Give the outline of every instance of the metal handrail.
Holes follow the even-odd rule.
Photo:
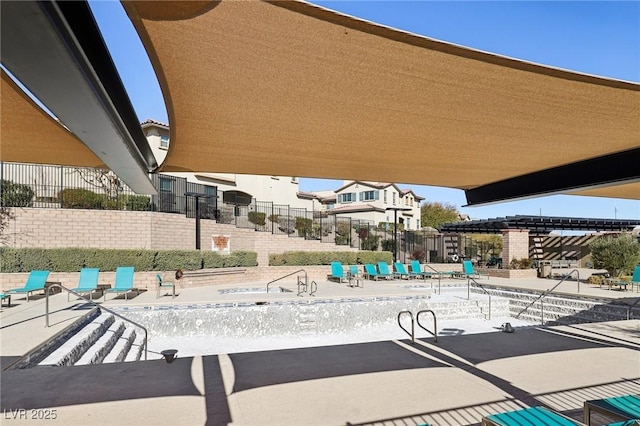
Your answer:
[[[431,266],[429,264],[425,263],[425,267],[427,267],[436,273],[438,277],[438,293],[436,294],[441,294],[441,272],[437,270]]]
[[[403,331],[408,334],[411,338],[412,343],[415,343],[415,323],[417,323],[419,327],[426,331],[430,334],[435,337],[435,342],[437,342],[437,321],[435,312],[431,310],[422,310],[418,312],[414,318],[412,311],[408,310],[403,310],[398,313],[397,320],[398,324]],[[434,322],[434,332],[432,332],[425,327],[420,323],[419,318],[420,314],[430,312],[433,316]],[[408,314],[411,320],[411,333],[403,326],[401,322],[401,318],[404,314]]]
[[[56,283],[51,285],[47,288],[45,293],[46,297],[45,304],[46,311],[45,312],[46,323],[46,327],[50,327],[49,320],[49,298],[51,290],[56,287],[66,291],[69,293],[81,298],[87,301],[91,304],[110,313],[119,318],[123,320],[127,321],[143,330],[145,335],[143,342],[145,353],[145,362],[147,359],[148,343],[148,332],[146,328],[140,324],[134,321],[119,314],[114,311],[99,304],[72,290],[61,285],[61,284]]]
[[[416,313],[416,321],[419,327],[421,327],[421,328],[429,333],[434,336],[435,340],[436,343],[437,341],[437,321],[435,312],[432,310],[422,310]],[[434,332],[432,332],[420,324],[419,318],[421,313],[427,313],[427,312],[431,313],[433,315],[434,325]]]
[[[629,305],[628,304],[627,313],[627,320],[628,320],[632,319],[630,317],[631,310],[640,302],[640,298],[638,298],[633,304]]]
[[[553,291],[576,271],[577,276],[578,288],[578,293],[580,293],[580,286],[579,269],[573,269],[560,280],[555,286],[548,290],[543,293],[538,297],[531,302],[514,317],[517,319],[534,304],[539,300],[544,298]],[[541,301],[541,323],[544,324],[544,306]]]
[[[406,332],[411,338],[412,343],[415,343],[415,330],[414,317],[412,312],[408,310],[403,310],[398,313],[398,317],[397,318],[398,324],[402,330]],[[405,329],[401,323],[400,319],[403,314],[409,314],[411,321],[411,332]]]
[[[267,283],[266,288],[267,294],[269,291],[269,285],[273,283],[293,275],[300,272],[304,272],[305,276],[305,286],[307,285],[308,281],[308,277],[307,273],[304,269],[300,269],[288,274],[281,277],[275,279]]]
[[[309,293],[310,296],[315,296],[315,294],[314,294],[317,290],[317,283],[315,281],[311,281],[310,285],[310,289],[311,291]]]
[[[467,281],[468,291],[468,295],[467,300],[470,300],[470,282],[473,281],[477,287],[478,287],[487,295],[489,300],[489,304],[488,309],[489,307],[488,318],[486,319],[490,320],[491,318],[491,294],[479,283],[473,278],[472,277],[468,277],[468,283]]]

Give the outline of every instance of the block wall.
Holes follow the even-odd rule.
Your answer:
[[[73,247],[127,249],[195,249],[195,220],[174,214],[149,212],[68,209],[13,208],[15,218],[9,222],[2,244],[9,247],[20,248],[32,247],[45,248]],[[260,232],[250,229],[237,228],[233,225],[219,224],[210,220],[201,220],[201,250],[211,250],[213,234],[229,236],[231,251],[245,250],[257,252],[259,266],[267,266],[269,253],[282,253],[288,251],[356,251],[348,246],[338,246],[318,241]]]
[[[511,260],[515,259],[529,258],[529,230],[520,230],[510,229],[502,231],[503,237],[503,266],[506,268]]]

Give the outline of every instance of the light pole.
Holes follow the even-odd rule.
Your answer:
[[[200,251],[201,247],[201,234],[200,217],[199,198],[213,198],[214,195],[192,192],[185,192],[185,198],[192,197],[196,198],[195,199],[195,249]],[[185,208],[185,212],[189,210]]]

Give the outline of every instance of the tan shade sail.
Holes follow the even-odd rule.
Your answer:
[[[1,69],[1,121],[0,160],[10,162],[20,162],[46,164],[61,164],[73,166],[105,167],[102,161],[95,156],[82,142],[47,114],[26,95],[11,79],[4,71]]]
[[[591,196],[628,199],[640,199],[640,182],[635,182],[602,188],[578,191],[576,192],[572,192],[571,195]],[[639,169],[640,165],[638,165]]]
[[[300,2],[169,2],[134,1],[122,3],[140,35],[158,74],[169,112],[171,143],[162,171],[220,172],[397,182],[468,189],[496,181],[640,146],[640,85],[593,77],[517,61],[448,44],[364,22]],[[640,199],[636,185],[628,185],[613,195]]]

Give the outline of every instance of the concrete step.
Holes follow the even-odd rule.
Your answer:
[[[54,365],[61,366],[74,365],[82,356],[111,326],[115,320],[114,314],[106,313],[102,313],[99,317],[79,330],[76,334],[72,336],[62,345],[37,365]]]
[[[113,323],[97,341],[92,345],[87,350],[79,360],[74,365],[82,365],[102,363],[104,359],[112,350],[125,329],[125,324],[123,320],[116,319]]]
[[[115,343],[113,349],[107,355],[102,362],[107,363],[123,362],[128,354],[137,335],[136,331],[136,327],[129,325],[124,327],[125,328],[122,334],[119,338]]]
[[[136,336],[124,360],[126,362],[139,361],[140,359],[144,359],[144,333],[140,331]]]

